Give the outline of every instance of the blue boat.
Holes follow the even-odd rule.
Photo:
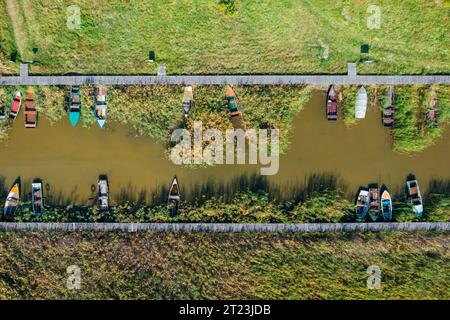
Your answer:
[[[71,91],[69,99],[69,110],[68,114],[69,116],[69,120],[72,126],[76,125],[80,118],[80,107],[81,109],[80,100],[80,88],[77,86],[72,86]]]
[[[358,194],[357,200],[356,203],[356,215],[358,220],[360,220],[364,221],[366,218],[367,214],[369,210],[369,203],[370,205],[369,198],[369,193],[367,189],[365,188],[361,188]]]
[[[384,221],[391,221],[392,219],[392,202],[391,197],[388,191],[386,190],[384,190],[381,196],[381,208],[382,214]]]
[[[106,122],[106,113],[107,109],[106,96],[106,86],[102,85],[100,85],[95,87],[94,92],[94,99],[95,103],[94,112],[94,116],[96,117],[98,124],[101,128],[103,128]]]

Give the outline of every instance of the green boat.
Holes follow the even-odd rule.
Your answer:
[[[68,115],[69,113],[69,120],[72,126],[76,125],[80,118],[80,111],[81,107],[80,102],[80,88],[77,86],[72,86],[71,91],[69,99],[69,110]]]

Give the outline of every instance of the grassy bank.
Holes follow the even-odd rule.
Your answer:
[[[124,234],[63,233],[0,233],[0,299],[7,299],[449,299],[448,285],[449,279],[448,272],[449,252],[444,248],[449,234],[415,233],[346,234],[311,235],[289,234],[188,234],[156,233]],[[79,266],[81,273],[81,289],[69,290],[66,286],[68,275],[65,269],[72,265]],[[368,268],[373,264],[381,269],[381,286],[380,290],[367,288]]]
[[[193,1],[174,0],[161,2],[135,1],[127,3],[117,0],[102,0],[94,2],[86,0],[64,0],[52,3],[44,0],[26,1],[10,0],[15,2],[24,18],[25,41],[28,49],[27,56],[34,61],[32,71],[39,73],[62,73],[69,72],[92,73],[154,73],[158,64],[164,63],[171,74],[207,73],[346,73],[346,62],[364,59],[372,62],[359,64],[359,73],[448,73],[449,43],[446,26],[448,3],[444,1],[411,0],[399,2],[384,0],[376,2],[381,12],[379,28],[368,24],[375,18],[370,1],[342,1],[338,3],[328,0],[309,1],[303,0],[258,1],[254,0],[234,1],[232,6],[225,6],[216,1],[203,0]],[[0,44],[8,56],[11,52],[12,26],[6,20],[1,26],[4,37],[0,38]],[[80,29],[70,27],[76,21],[68,17],[68,6],[80,7]],[[368,56],[361,57],[360,48],[363,44],[368,44],[370,48]],[[147,60],[151,49],[156,52],[156,64],[150,64]]]

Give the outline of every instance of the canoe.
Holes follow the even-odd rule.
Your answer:
[[[106,113],[107,109],[106,94],[106,90],[107,92],[106,86],[102,85],[100,85],[95,87],[94,91],[95,97],[95,103],[94,114],[97,120],[98,124],[100,128],[104,128],[103,127],[106,121]]]
[[[77,86],[73,86],[70,93],[69,100],[69,107],[68,112],[69,120],[72,126],[76,125],[80,118],[80,112],[81,108],[80,99],[80,88]]]
[[[11,217],[15,212],[19,204],[20,194],[20,186],[19,182],[16,182],[12,187],[9,192],[5,202],[4,208],[4,212],[3,212],[5,217]]]
[[[178,210],[181,198],[180,193],[180,187],[176,176],[175,176],[170,187],[168,195],[168,207],[174,215],[175,214],[179,211]]]
[[[392,219],[392,202],[391,197],[388,191],[386,190],[384,190],[381,196],[381,208],[382,214],[384,221],[391,221]]]
[[[0,90],[0,121],[6,119],[6,106],[4,98],[4,94],[3,90]]]
[[[370,184],[368,190],[369,188],[369,216],[371,217],[372,221],[377,221],[379,217],[380,209],[379,191],[378,186],[377,184]]]
[[[393,126],[394,121],[395,105],[394,87],[393,86],[389,86],[385,99],[386,99],[384,105],[383,104],[382,117],[382,122],[385,127],[389,127]]]
[[[358,196],[356,202],[356,215],[358,220],[365,220],[367,214],[369,210],[369,193],[367,189],[362,187],[358,194]]]
[[[367,97],[367,93],[364,87],[360,87],[357,94],[355,105],[355,118],[360,119],[361,119],[365,118],[367,107],[368,98]]]
[[[184,114],[185,119],[187,119],[191,108],[192,108],[193,102],[193,90],[192,86],[187,86],[184,91],[183,103],[182,103]]]
[[[14,96],[11,102],[9,117],[10,119],[15,120],[20,110],[22,97],[21,98],[21,94],[18,90],[14,95]]]
[[[331,85],[328,91],[327,96],[327,110],[326,108],[327,116],[327,120],[330,121],[336,121],[338,117],[338,98],[335,90],[333,85]]]
[[[43,193],[42,182],[39,180],[35,180],[32,184],[31,190],[32,202],[32,209],[36,216],[41,216],[43,212]]]
[[[109,207],[109,189],[107,177],[106,175],[100,175],[98,180],[97,187],[97,197],[98,209],[101,211],[108,211]]]
[[[245,130],[245,123],[242,115],[238,107],[238,105],[239,101],[235,92],[232,86],[228,85],[226,89],[225,94],[226,105],[230,114],[231,121],[235,129],[239,129],[240,128]]]
[[[415,178],[411,178],[406,181],[407,193],[408,197],[410,200],[413,207],[413,212],[417,215],[415,216],[421,217],[423,214],[423,202],[419,187],[418,182]]]
[[[27,92],[27,96],[25,100],[24,122],[26,128],[36,128],[37,124],[37,121],[38,113],[36,109],[36,105],[34,91],[30,88]]]

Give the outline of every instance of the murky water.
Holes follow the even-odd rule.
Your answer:
[[[136,137],[129,128],[111,123],[105,130],[94,126],[87,130],[80,125],[74,128],[70,126],[68,118],[51,126],[42,116],[37,129],[24,129],[23,112],[15,122],[9,140],[0,145],[0,176],[6,176],[6,185],[10,186],[16,177],[20,176],[24,185],[30,184],[32,179],[39,177],[51,186],[46,195],[55,203],[88,203],[92,193],[91,189],[99,174],[108,174],[112,198],[119,199],[144,192],[148,195],[161,186],[169,186],[174,174],[178,176],[185,191],[197,183],[202,183],[213,178],[216,184],[226,183],[242,174],[259,173],[259,165],[219,165],[208,168],[184,168],[173,164],[164,157],[164,146],[147,137]],[[432,178],[450,179],[448,160],[450,156],[450,130],[433,146],[415,156],[398,154],[391,149],[389,131],[382,127],[379,114],[375,107],[370,107],[366,118],[351,128],[347,128],[341,120],[333,124],[326,120],[324,109],[325,93],[318,91],[295,120],[294,136],[288,152],[281,157],[279,173],[269,178],[271,182],[285,188],[305,181],[306,177],[313,173],[333,173],[340,177],[347,186],[347,194],[352,195],[360,185],[366,185],[371,182],[385,183],[391,190],[398,191],[403,188],[406,174],[415,173],[424,191]]]

